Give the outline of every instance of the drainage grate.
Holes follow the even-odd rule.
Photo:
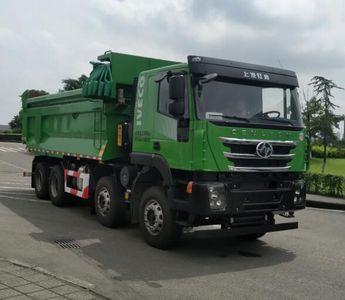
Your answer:
[[[61,240],[56,240],[53,242],[61,248],[66,249],[74,249],[79,248],[81,247],[77,240],[71,239],[59,239]]]

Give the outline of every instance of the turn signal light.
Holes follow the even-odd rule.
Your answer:
[[[117,129],[117,145],[118,147],[122,147],[122,124],[118,124]]]
[[[186,193],[188,194],[192,194],[193,188],[193,181],[189,181],[186,188]]]

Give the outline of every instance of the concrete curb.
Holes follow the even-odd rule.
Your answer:
[[[325,209],[340,210],[344,210],[345,212],[345,201],[344,199],[344,204],[339,203],[335,203],[319,201],[315,200],[307,199],[306,202],[306,206],[309,207],[320,208]]]
[[[25,268],[29,269],[34,270],[41,273],[61,280],[78,286],[84,289],[91,290],[92,292],[95,286],[91,283],[67,276],[58,276],[41,267],[33,266],[30,265],[19,261],[15,259],[10,259],[0,258],[1,261],[6,261],[15,265]]]
[[[35,266],[30,265],[26,263],[21,262],[15,259],[12,259],[0,258],[0,262],[6,262],[16,266],[35,271],[35,272],[40,273],[59,280],[68,284],[76,286],[82,289],[83,290],[87,291],[93,295],[98,299],[102,299],[106,300],[110,298],[108,298],[102,295],[101,295],[94,290],[95,286],[92,284],[88,282],[67,276],[58,276],[43,268]]]

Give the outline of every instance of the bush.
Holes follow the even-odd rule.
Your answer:
[[[327,147],[327,151],[326,154],[328,158],[345,158],[345,148]],[[323,158],[323,146],[319,145],[313,145],[311,149],[312,157],[321,158]]]
[[[12,133],[20,133],[21,135],[21,128],[14,128],[13,130],[12,128]]]
[[[0,142],[21,142],[22,135],[21,134],[9,133],[0,133]]]
[[[345,193],[345,177],[327,174],[311,173],[307,172],[304,176],[306,183],[307,188],[307,192],[310,193],[325,195],[339,197],[343,197]]]

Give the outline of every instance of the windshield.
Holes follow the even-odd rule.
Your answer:
[[[266,123],[275,126],[303,126],[301,118],[297,89],[295,88],[267,87],[226,82],[224,81],[215,80],[202,85],[196,85],[196,103],[198,119],[207,119],[235,123]]]

